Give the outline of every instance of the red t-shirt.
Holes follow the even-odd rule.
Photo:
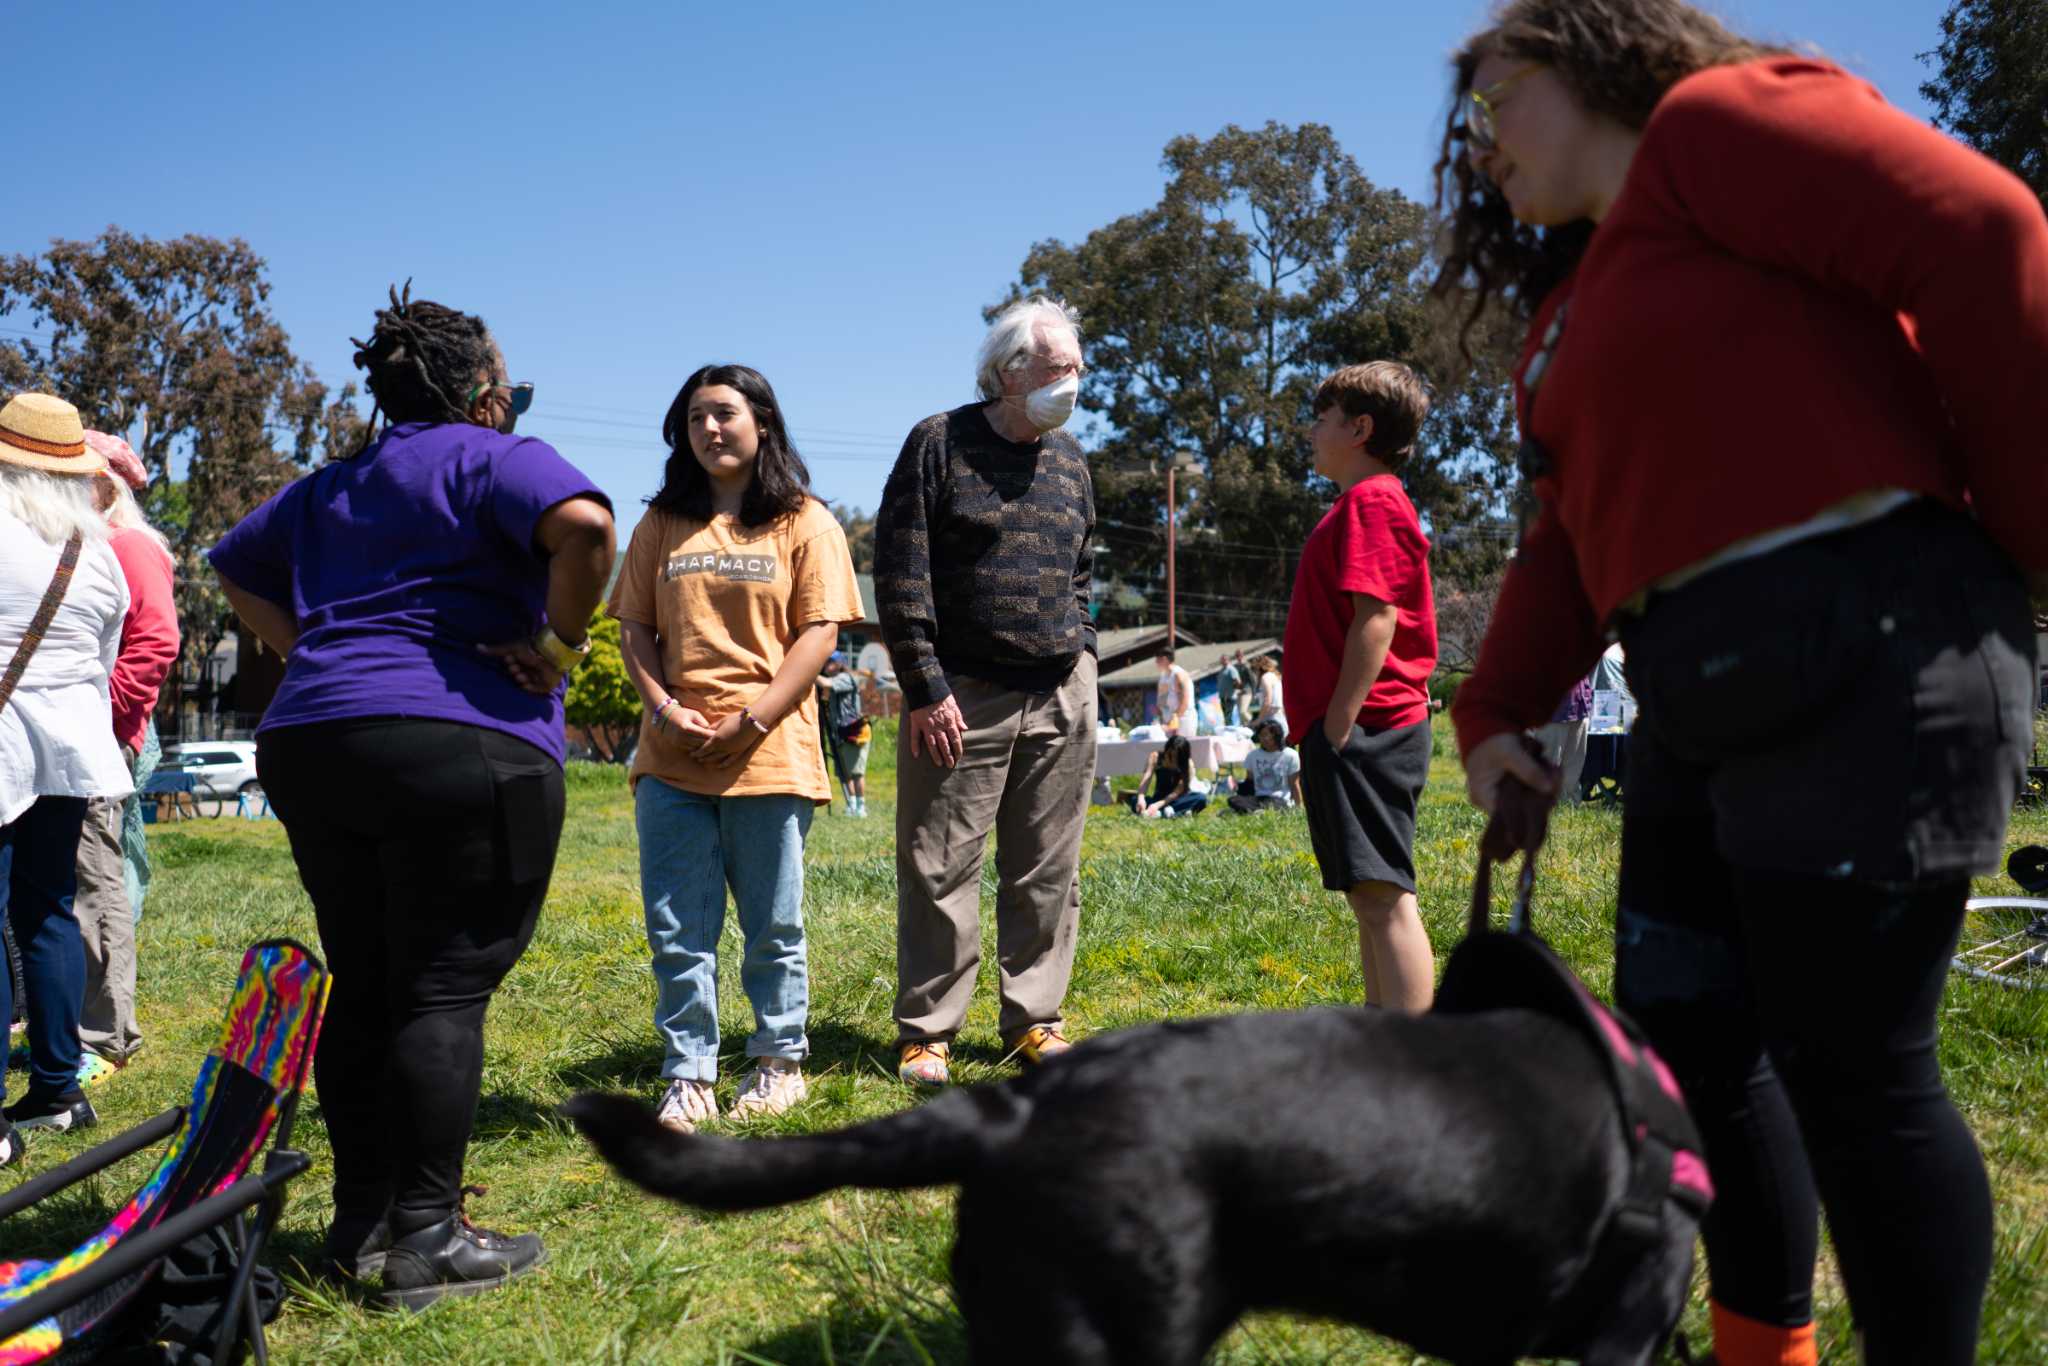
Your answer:
[[[1428,561],[1429,543],[1397,476],[1388,474],[1369,477],[1342,494],[1308,537],[1297,571],[1284,635],[1283,688],[1290,743],[1296,742],[1328,712],[1342,667],[1346,635],[1356,615],[1351,593],[1364,594],[1397,607],[1397,625],[1384,662],[1356,719],[1367,727],[1392,728],[1423,722],[1429,714],[1426,681],[1437,660],[1437,633]]]

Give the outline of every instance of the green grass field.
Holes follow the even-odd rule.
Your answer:
[[[744,1216],[700,1217],[618,1183],[554,1112],[559,1101],[582,1087],[622,1088],[654,1099],[658,1069],[630,802],[620,769],[572,765],[569,816],[551,896],[532,946],[492,1006],[484,1091],[468,1178],[490,1188],[471,1213],[489,1226],[544,1234],[552,1264],[508,1290],[407,1318],[302,1286],[271,1332],[279,1359],[322,1363],[527,1361],[855,1363],[962,1361],[961,1325],[948,1294],[951,1192],[843,1193],[791,1208]],[[1095,807],[1084,843],[1082,934],[1068,1018],[1081,1036],[1176,1016],[1357,1001],[1356,928],[1339,898],[1320,891],[1298,814],[1219,814],[1160,824]],[[138,1062],[94,1091],[105,1136],[183,1098],[247,943],[281,933],[314,942],[313,922],[277,823],[226,819],[150,827],[157,877],[141,932],[141,1015],[148,1043]],[[810,837],[807,905],[813,985],[811,1100],[754,1133],[828,1130],[912,1103],[893,1075],[894,904],[892,736],[876,743],[867,822],[821,812]],[[2048,997],[1953,979],[1943,1010],[1944,1066],[1989,1161],[1998,1208],[1997,1264],[1981,1360],[2048,1361]],[[1572,809],[1556,818],[1538,895],[1538,925],[1598,992],[1609,989],[1619,813]],[[1455,764],[1440,756],[1424,803],[1419,854],[1424,911],[1441,960],[1460,933],[1481,819],[1465,805]],[[1278,1315],[1245,1321],[1218,1350],[1222,1362],[1410,1362],[1414,1355],[1350,1328]],[[116,1208],[143,1173],[134,1162],[50,1208],[9,1221],[0,1254],[67,1248]],[[326,1141],[315,1097],[302,1109],[297,1136],[316,1166],[296,1185],[274,1260],[284,1271],[316,1254],[328,1211]],[[954,1070],[968,1082],[1002,1078],[992,982],[985,971]],[[1846,1307],[1826,1261],[1820,1283],[1823,1359],[1853,1361]],[[750,1019],[733,972],[720,993],[730,1097]],[[86,1138],[37,1141],[27,1167],[42,1169],[84,1148]],[[2017,819],[2012,841],[2048,839],[2048,818],[2036,810]],[[1702,1291],[1685,1318],[1695,1344],[1706,1340]],[[992,880],[983,883],[992,959]]]

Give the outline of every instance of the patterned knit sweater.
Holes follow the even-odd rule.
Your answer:
[[[927,418],[910,432],[887,483],[876,521],[875,589],[883,633],[909,708],[925,707],[950,696],[949,672],[1023,690],[1046,691],[1059,686],[1083,651],[1096,649],[1096,632],[1088,612],[1094,515],[1091,479],[1080,446],[1070,434],[1056,430],[1031,443],[1013,443],[995,432],[978,403]]]

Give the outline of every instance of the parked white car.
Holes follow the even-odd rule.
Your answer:
[[[259,787],[256,764],[256,745],[254,741],[193,741],[165,746],[158,772],[184,771],[207,783],[225,798]]]

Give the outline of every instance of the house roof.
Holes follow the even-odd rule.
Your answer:
[[[1241,651],[1248,660],[1262,653],[1280,654],[1280,640],[1272,636],[1234,641],[1184,646],[1175,651],[1175,660],[1198,683],[1220,671],[1225,660]],[[1158,673],[1152,659],[1148,657],[1102,677],[1097,685],[1104,690],[1118,690],[1141,687],[1150,688],[1156,684]]]

